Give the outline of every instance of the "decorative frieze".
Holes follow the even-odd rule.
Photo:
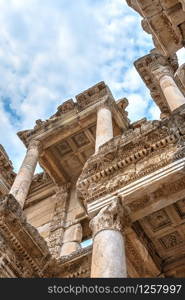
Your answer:
[[[185,153],[185,147],[184,136],[185,132],[184,127],[184,110],[181,108],[180,113],[175,113],[168,119],[161,121],[147,122],[141,123],[140,128],[137,127],[129,130],[121,136],[117,137],[100,147],[99,152],[88,160],[85,165],[82,173],[78,180],[77,185],[79,196],[83,199],[85,204],[94,202],[99,198],[119,190],[132,182],[172,163],[184,157]]]
[[[120,137],[112,145],[112,141],[104,145],[97,155],[95,155],[88,160],[80,177],[77,184],[78,191],[80,192],[80,196],[87,200],[84,201],[92,201],[98,197],[102,196],[126,185],[131,182],[156,170],[179,158],[184,156],[184,151],[181,145],[177,146],[178,138],[178,133],[169,135],[169,128],[165,126],[157,127],[153,127],[153,130],[144,134],[137,130],[137,138],[131,141],[126,142],[124,135]]]
[[[5,262],[5,267],[0,263],[0,268],[5,270],[5,268],[10,270],[15,270],[14,276],[8,276],[8,273],[6,277],[43,277],[44,275],[45,269],[50,261],[50,254],[46,243],[42,237],[41,237],[36,229],[26,222],[26,219],[19,204],[12,195],[7,195],[0,198],[0,228],[1,244],[2,248],[0,250],[2,257],[5,257],[4,264]],[[4,253],[3,248],[5,251]]]
[[[176,76],[176,72],[178,69],[178,65],[177,56],[173,55],[167,58],[159,54],[152,50],[151,53],[145,56],[140,58],[134,62],[135,67],[146,85],[149,89],[153,99],[159,107],[161,111],[161,117],[167,117],[171,111],[178,107],[178,105],[183,104],[184,94],[184,88],[182,88],[182,84],[180,80],[179,76]],[[170,89],[169,93],[168,91],[169,87]]]
[[[152,35],[153,40],[154,44],[160,53],[166,56],[171,55],[184,46],[185,26],[185,19],[184,0],[172,0],[168,1],[164,0],[156,0],[152,1],[146,0],[127,0],[127,4],[130,6],[142,16],[142,28],[148,33]]]
[[[56,202],[52,219],[50,225],[50,232],[49,236],[48,241],[49,248],[51,253],[54,257],[59,257],[60,253],[64,231],[65,221],[66,217],[69,194],[70,185],[69,183],[57,188],[56,194],[53,196],[53,200],[56,201]]]

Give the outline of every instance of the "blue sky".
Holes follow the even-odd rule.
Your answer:
[[[133,63],[136,59],[148,53],[153,47],[151,37],[141,29],[139,15],[126,5],[126,1],[122,0],[0,0],[0,114],[0,142],[6,149],[17,171],[24,156],[25,150],[24,146],[16,135],[16,131],[32,128],[36,119],[46,119],[55,112],[58,105],[98,82],[104,80],[110,87],[116,99],[123,97],[127,97],[130,103],[128,108],[129,118],[133,121],[146,116],[151,119],[159,118],[159,110],[150,98],[149,93],[134,68]],[[180,53],[181,61],[185,53]]]

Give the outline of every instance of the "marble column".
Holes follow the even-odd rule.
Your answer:
[[[178,87],[174,79],[173,80],[173,75],[169,67],[167,66],[158,65],[153,67],[152,72],[157,80],[158,80],[161,88],[165,97],[169,107],[171,111],[172,112],[184,104],[185,104],[185,98],[184,96]]]
[[[96,138],[95,153],[97,153],[99,149],[99,147],[108,141],[113,138],[113,130],[112,117],[112,113],[110,107],[107,105],[109,104],[103,104],[99,106],[97,113],[97,119],[96,134]]]
[[[91,276],[93,278],[127,278],[127,272],[125,252],[125,243],[123,234],[124,230],[128,224],[128,216],[119,200],[117,200],[109,205],[101,209],[99,213],[92,219],[90,223],[90,227],[93,233],[93,251],[92,255]]]
[[[28,147],[26,155],[20,168],[12,186],[9,193],[12,194],[19,203],[21,206],[23,208],[31,183],[37,163],[39,154],[40,145],[40,141],[34,140],[32,141],[31,141]]]

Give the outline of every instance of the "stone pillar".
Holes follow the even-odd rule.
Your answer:
[[[77,250],[81,249],[81,247],[80,243],[82,240],[82,227],[80,223],[73,225],[65,230],[65,231],[63,239],[63,243],[60,256],[64,256],[69,255],[73,252],[77,251]]]
[[[173,78],[173,75],[169,67],[168,66],[156,65],[158,66],[153,66],[152,71],[152,72],[157,80],[159,81],[160,86],[167,101],[169,107],[172,113],[175,109],[176,109],[185,104],[185,98],[184,96],[178,87]]]
[[[112,117],[112,113],[110,107],[109,108],[108,104],[103,104],[98,107],[97,116],[96,136],[96,142],[95,149],[95,153],[97,153],[99,149],[99,147],[108,141],[113,138],[113,132]]]
[[[26,198],[27,197],[31,182],[33,178],[34,173],[37,163],[39,154],[40,142],[41,141],[36,140],[32,140],[34,141],[31,141],[28,147],[26,155],[20,168],[12,186],[9,193],[12,194],[19,203],[23,209]]]
[[[62,244],[62,240],[63,238],[66,219],[67,210],[71,184],[70,183],[66,183],[61,186],[58,186],[54,189],[56,189],[56,194],[52,197],[52,201],[54,201],[55,205],[53,215],[50,224],[50,226],[48,242],[49,249],[52,255],[57,259],[60,255]]]
[[[93,278],[127,278],[127,272],[125,252],[125,243],[123,234],[123,230],[128,226],[128,220],[129,222],[128,214],[118,199],[111,204],[101,209],[99,213],[91,220],[90,224],[93,234],[93,251],[92,255],[91,276]]]

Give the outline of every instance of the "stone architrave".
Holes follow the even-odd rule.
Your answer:
[[[120,200],[116,200],[109,205],[101,209],[97,215],[91,220],[90,224],[93,234],[93,249],[91,271],[91,278],[123,278],[127,277],[127,272],[125,252],[125,243],[123,233],[124,229],[129,225],[130,221],[128,216],[128,212],[121,204]]]
[[[109,140],[113,138],[113,132],[112,117],[112,113],[110,108],[108,104],[107,103],[103,103],[105,104],[101,104],[98,108],[97,115],[96,137],[95,153],[99,152],[98,151],[100,146],[109,141]]]
[[[22,164],[20,168],[12,186],[10,190],[10,194],[12,194],[19,203],[21,206],[23,208],[33,177],[34,173],[38,160],[40,149],[40,145],[41,147],[40,141],[36,140],[32,140],[34,141],[31,141],[28,147],[26,155]]]
[[[158,80],[161,88],[165,97],[169,107],[171,111],[172,112],[181,106],[185,104],[185,98],[184,96],[178,87],[174,79],[173,80],[173,75],[169,67],[168,66],[164,66],[157,64],[156,64],[152,66],[152,72],[157,80]]]

